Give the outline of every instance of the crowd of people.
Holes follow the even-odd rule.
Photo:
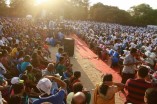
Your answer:
[[[90,104],[91,102],[94,104],[115,104],[115,93],[122,91],[126,96],[126,103],[139,104],[157,104],[156,94],[157,95],[156,77],[157,77],[156,73],[157,38],[156,33],[157,29],[149,28],[136,27],[117,25],[119,24],[109,24],[85,21],[52,21],[45,19],[29,20],[25,18],[0,18],[0,93],[0,104],[63,104]],[[112,74],[105,74],[102,78],[102,83],[97,84],[93,94],[93,98],[91,98],[91,92],[84,89],[84,87],[80,79],[81,75],[81,71],[73,71],[69,56],[62,47],[59,46],[55,61],[52,60],[51,56],[51,52],[48,48],[52,46],[63,45],[63,40],[66,34],[69,34],[74,33],[88,44],[91,49],[98,55],[98,57],[104,61],[112,60],[111,67],[118,67],[122,68],[122,83],[117,83],[112,80]]]

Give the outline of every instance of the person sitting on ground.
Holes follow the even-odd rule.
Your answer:
[[[0,61],[1,61],[3,65],[7,70],[11,70],[11,68],[9,64],[8,53],[8,51],[7,50],[3,50],[2,53],[2,57]]]
[[[16,58],[16,54],[18,51],[17,47],[18,49],[18,44],[15,44],[13,49],[12,49],[11,53],[10,53],[13,58]]]
[[[93,100],[94,98],[93,104],[115,104],[115,93],[123,89],[124,88],[124,84],[120,83],[116,83],[112,81],[112,75],[110,74],[106,74],[105,76],[104,74],[103,81],[102,83],[97,85],[95,90],[94,92],[94,96]]]
[[[42,76],[47,76],[45,75],[53,76],[55,73],[55,67],[53,63],[50,63],[48,64],[46,69],[42,71]]]
[[[157,88],[150,88],[148,89],[147,89],[145,93],[144,100],[146,104],[156,104],[157,102],[157,97],[156,99],[157,95]]]
[[[35,75],[34,75],[33,71],[33,67],[30,65],[26,67],[26,74],[28,78],[28,80],[29,80],[33,83],[37,82],[36,81]]]
[[[8,86],[8,82],[5,80],[5,78],[3,78],[2,76],[0,76],[0,104],[2,103],[2,104],[4,103],[5,104],[6,101],[8,100],[8,92],[9,92],[9,86]],[[4,102],[2,103],[2,102]],[[3,97],[3,98],[2,98]]]
[[[74,85],[73,83],[73,92],[70,92],[67,96],[67,100],[66,98],[67,104],[71,104],[72,98],[74,95],[75,94],[78,92],[83,92],[85,94],[86,98],[87,104],[90,104],[91,96],[90,92],[83,89],[83,87],[82,83],[78,82],[77,81]]]
[[[66,79],[70,78],[73,74],[72,66],[74,66],[70,63],[70,59],[67,53],[63,53],[62,56],[63,56],[65,61],[64,60],[64,64],[66,67],[66,72],[65,70],[64,75],[65,79]]]
[[[12,99],[12,97],[17,96],[19,96],[20,97],[22,102],[20,103],[24,104],[27,104],[28,102],[28,97],[25,93],[25,88],[24,90],[25,85],[24,87],[24,82],[22,79],[21,81],[19,77],[14,77],[11,79],[11,83],[12,85],[10,95],[10,99]]]
[[[59,48],[57,53],[56,54],[56,63],[58,63],[61,56],[63,52],[63,48]]]
[[[17,57],[17,63],[20,64],[23,62],[24,58],[24,51],[20,50],[22,51],[19,51],[19,53]]]
[[[24,62],[21,63],[20,73],[26,72],[25,71],[27,66],[31,65],[30,60],[31,59],[29,55],[26,55],[24,58]]]
[[[37,88],[40,90],[41,94],[39,97],[39,99],[34,101],[33,104],[40,104],[46,102],[52,103],[55,104],[63,104],[63,101],[65,97],[66,93],[65,94],[66,87],[66,83],[59,79],[53,76],[45,76],[47,77],[43,78],[40,80],[39,81],[37,85]],[[59,91],[55,94],[51,94],[51,89],[53,88],[51,80],[52,80],[58,83],[59,86],[61,87]]]
[[[40,64],[41,66],[41,61],[39,57],[37,52],[35,52],[32,54],[32,58],[31,63],[32,64],[34,68],[39,68]]]
[[[73,90],[73,84],[75,84],[77,82],[82,82],[80,81],[81,73],[80,71],[75,71],[73,76],[70,78],[69,83],[69,88],[72,92]]]
[[[54,76],[60,78],[61,76],[56,74],[55,72],[55,68],[53,63],[49,63],[46,69],[42,71],[42,76]],[[52,85],[54,86],[53,89],[59,88],[58,87],[58,86],[56,82],[54,81],[52,81]]]
[[[44,50],[43,49],[44,53],[48,56],[47,57],[51,58],[51,53],[49,49],[49,47],[46,42],[45,42],[43,46]]]
[[[71,104],[87,104],[85,94],[81,92],[77,92],[76,95],[75,93],[72,99]]]
[[[63,80],[64,79],[64,75],[63,74],[66,70],[66,66],[64,64],[64,57],[61,56],[59,60],[59,62],[56,66],[56,72],[59,73],[60,77],[61,75]]]
[[[40,64],[42,64],[41,68],[42,67],[44,67],[48,65],[49,61],[48,62],[47,58],[44,58],[42,51],[39,50],[37,51],[40,62]]]

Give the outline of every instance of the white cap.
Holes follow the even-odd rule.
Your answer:
[[[23,81],[25,80],[20,80],[20,78],[18,77],[13,77],[11,80],[11,84],[17,84],[25,82]]]
[[[40,80],[39,81],[36,87],[40,90],[41,90],[48,94],[49,96],[51,91],[52,86],[52,82],[47,78],[43,78]]]

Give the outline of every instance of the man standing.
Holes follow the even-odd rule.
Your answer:
[[[124,83],[130,78],[134,78],[135,74],[136,65],[140,63],[136,60],[135,56],[136,58],[137,54],[137,49],[136,48],[132,48],[129,55],[128,55],[124,58],[124,62],[123,63],[124,67],[122,71],[122,83],[126,84]]]
[[[145,80],[148,78],[148,74],[149,70],[146,66],[140,66],[140,67],[137,73],[137,79],[128,79],[126,83],[125,88],[128,92],[127,96],[126,97],[126,102],[125,104],[129,103],[136,104],[145,104],[144,101],[144,99],[145,91],[149,88],[153,87],[152,83],[150,83],[147,81]]]

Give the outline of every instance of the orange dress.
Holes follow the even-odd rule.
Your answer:
[[[94,92],[93,104],[115,104],[115,93],[118,92],[118,87],[116,86],[110,86],[109,85],[108,90],[106,94],[106,95],[101,94],[99,90],[100,86],[99,88],[100,85],[96,85],[96,88]]]

